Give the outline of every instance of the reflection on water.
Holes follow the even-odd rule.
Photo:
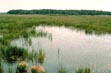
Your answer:
[[[36,50],[38,50],[38,48],[43,48],[46,54],[46,62],[45,60],[44,65],[48,73],[56,73],[59,65],[57,64],[62,64],[68,71],[68,73],[73,73],[77,68],[82,67],[90,67],[92,71],[92,73],[109,73],[111,70],[111,36],[107,34],[98,36],[94,34],[90,35],[85,34],[84,31],[79,31],[75,29],[71,29],[63,27],[56,27],[44,26],[43,26],[36,27],[36,30],[42,32],[46,32],[50,34],[46,37],[30,37],[32,44],[30,45],[22,38],[14,40],[13,40],[11,44],[14,45],[18,45],[16,46],[28,48],[30,52],[33,47]],[[58,56],[59,54],[59,58]],[[30,63],[31,65],[31,62]]]

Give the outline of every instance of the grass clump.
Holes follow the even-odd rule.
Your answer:
[[[14,61],[26,59],[28,55],[28,50],[23,48],[15,47],[16,46],[12,47],[14,46],[10,46],[6,47],[2,47],[0,50],[1,53],[0,53],[3,59],[4,59],[9,62],[14,62]]]
[[[36,65],[37,66],[32,66],[31,68],[31,72],[34,73],[46,73],[44,67],[39,65],[38,66]]]
[[[84,68],[86,69],[80,68],[75,72],[78,73],[91,73],[91,72],[90,68]]]
[[[43,64],[43,63],[45,59],[45,51],[44,53],[42,49],[41,48],[38,52],[37,57],[38,63]]]
[[[9,67],[8,69],[8,73],[13,73],[12,68]]]
[[[83,73],[91,73],[91,72],[90,68],[85,68],[85,72]]]
[[[31,52],[30,58],[34,64],[35,61],[36,64],[40,63],[38,64],[43,64],[46,56],[45,57],[45,52],[41,49],[37,50],[39,51],[37,53],[33,48],[32,50],[32,54]]]
[[[60,68],[59,70],[58,68],[58,73],[67,73],[66,69],[64,68]]]
[[[17,66],[17,68],[16,73],[28,73],[28,63],[25,61],[21,61]]]
[[[78,73],[83,73],[83,69],[81,68],[80,68],[75,72]]]

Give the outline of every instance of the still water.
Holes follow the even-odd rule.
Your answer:
[[[19,46],[20,47],[24,47],[29,49],[30,52],[33,47],[36,50],[38,50],[38,48],[42,48],[45,52],[46,53],[46,57],[45,61],[43,65],[44,65],[47,71],[47,73],[57,73],[57,69],[61,66],[65,68],[66,69],[68,73],[75,73],[75,69],[76,70],[79,68],[83,68],[87,67],[91,68],[91,72],[94,73],[110,73],[111,71],[111,35],[109,34],[102,35],[90,34],[86,34],[84,31],[80,30],[63,27],[49,26],[38,26],[37,28],[36,26],[36,31],[41,31],[46,32],[50,35],[39,37],[30,37],[32,42],[32,45],[28,45],[22,38],[14,40],[10,43],[13,45]]]

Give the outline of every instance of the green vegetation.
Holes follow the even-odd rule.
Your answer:
[[[80,68],[75,72],[78,73],[91,73],[90,68],[88,68],[82,69],[84,68]]]
[[[37,58],[38,63],[43,64],[43,63],[45,59],[45,51],[44,53],[42,49],[41,49],[38,51]]]
[[[8,73],[13,73],[12,68],[9,67],[8,69]]]
[[[42,65],[45,59],[45,52],[41,49],[38,50],[38,52],[33,49],[32,48],[32,52],[30,56],[30,57],[33,63],[33,64],[37,65],[38,63]]]
[[[58,73],[67,73],[66,69],[64,68],[60,68],[59,70],[58,68]]]
[[[4,73],[3,66],[1,60],[0,61],[0,73]]]
[[[0,35],[4,37],[0,37],[0,47],[4,46],[5,45],[10,45],[10,41],[16,38],[23,37],[23,38],[27,38],[27,37],[32,35],[32,37],[35,33],[40,34],[42,35],[40,36],[44,36],[48,34],[47,33],[35,32],[35,26],[41,25],[58,26],[64,26],[73,28],[77,28],[85,30],[85,32],[90,34],[94,33],[98,34],[111,33],[111,17],[109,16],[73,16],[67,15],[69,16],[59,15],[13,15],[4,14],[0,15]],[[31,28],[30,31],[26,31],[30,28]]]
[[[21,61],[17,66],[17,68],[16,73],[28,73],[28,67],[27,69],[28,65],[27,62],[23,61]]]
[[[23,60],[27,59],[28,55],[30,59],[33,58],[32,61],[36,59],[38,63],[42,63],[41,64],[44,62],[45,54],[42,50],[40,50],[36,53],[32,54],[29,54],[27,50],[23,48],[14,47],[10,46],[10,42],[15,39],[20,37],[24,38],[28,38],[30,36],[46,36],[47,34],[48,33],[41,32],[37,32],[35,31],[35,27],[40,25],[45,26],[43,25],[52,26],[63,26],[72,28],[76,28],[80,29],[85,30],[86,33],[93,34],[91,33],[100,34],[111,33],[111,17],[109,16],[83,16],[65,15],[13,15],[3,14],[5,15],[0,15],[0,36],[4,36],[2,37],[0,37],[0,58],[4,59],[10,62],[14,61]],[[79,69],[75,72],[78,73],[90,73],[90,69],[88,68],[84,68],[86,69]],[[59,68],[58,73],[66,73],[65,69],[60,69]],[[0,73],[3,73],[3,67],[0,60]],[[58,57],[59,55],[59,49],[58,51]],[[8,71],[11,73],[11,70]]]
[[[2,60],[3,59],[10,63],[13,62],[17,61],[18,60],[22,60],[27,59],[28,55],[29,55],[27,50],[23,48],[13,47],[3,47],[1,48],[0,49],[0,55],[2,56]]]
[[[83,69],[81,68],[80,68],[75,72],[78,73],[83,73]]]
[[[102,11],[90,10],[55,10],[47,9],[43,9],[41,10],[11,10],[6,13],[11,14],[57,14],[70,15],[111,15],[111,12],[106,11]]]

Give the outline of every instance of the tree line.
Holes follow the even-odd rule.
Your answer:
[[[11,10],[6,13],[11,14],[58,14],[71,15],[111,15],[111,12],[107,11],[103,11],[91,10],[60,10],[46,9],[42,9],[40,10]]]

